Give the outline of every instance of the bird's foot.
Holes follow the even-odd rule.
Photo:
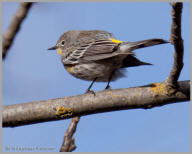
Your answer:
[[[106,90],[110,90],[111,89],[110,85],[107,85],[105,89]]]
[[[86,94],[93,94],[95,96],[96,95],[95,92],[89,89],[87,89],[85,93]]]

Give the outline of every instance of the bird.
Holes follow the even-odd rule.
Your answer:
[[[110,82],[118,79],[126,75],[124,73],[124,68],[145,65],[152,65],[152,64],[145,62],[139,60],[133,51],[137,49],[148,47],[161,44],[170,43],[163,39],[156,38],[139,41],[134,42],[126,41],[121,41],[115,38],[112,33],[102,30],[70,30],[61,35],[56,44],[56,45],[47,50],[57,50],[57,53],[61,56],[61,60],[65,68],[71,75],[75,77],[83,80],[92,81],[86,92],[94,92],[90,90],[94,82],[107,82],[107,85],[105,89],[110,89]]]

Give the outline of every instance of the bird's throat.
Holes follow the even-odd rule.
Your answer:
[[[60,55],[62,55],[62,51],[59,47],[57,50],[57,53]]]

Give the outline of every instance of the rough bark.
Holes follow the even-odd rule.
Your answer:
[[[12,127],[19,126],[47,121],[58,120],[70,118],[74,117],[104,112],[119,110],[132,109],[141,108],[146,109],[167,104],[186,101],[189,101],[190,97],[190,81],[182,81],[178,83],[179,87],[174,92],[167,88],[165,83],[154,83],[150,85],[139,87],[123,89],[107,90],[94,93],[97,95],[90,94],[86,94],[68,97],[53,99],[42,101],[38,101],[29,103],[17,104],[13,105],[3,106],[2,116],[3,122],[3,127]]]

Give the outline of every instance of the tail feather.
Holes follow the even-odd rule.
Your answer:
[[[130,67],[138,66],[143,65],[153,65],[151,63],[143,62],[138,59],[134,56],[133,55],[129,55],[123,60],[123,64],[121,68]]]
[[[150,39],[141,41],[133,42],[132,45],[138,48],[142,48],[156,45],[162,44],[169,43],[168,41],[161,39]]]
[[[161,44],[169,43],[168,41],[161,39],[149,39],[147,40],[140,41],[134,42],[124,42],[120,45],[120,49],[125,52],[128,51],[132,51],[136,49],[147,47]]]
[[[161,39],[149,39],[147,40],[140,41],[134,42],[125,42],[121,43],[119,47],[120,47],[121,54],[122,53],[127,53],[132,51],[136,49],[152,46],[166,43],[170,43],[168,41]],[[125,59],[124,58],[123,63],[121,67],[121,68],[130,67],[138,66],[143,65],[152,65],[152,64],[145,62],[140,61],[140,60],[135,57],[134,53],[132,54],[127,55]]]

